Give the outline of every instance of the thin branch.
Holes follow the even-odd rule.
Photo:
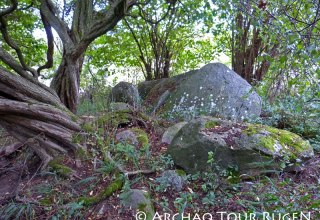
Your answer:
[[[31,72],[34,78],[37,78],[38,76],[37,72],[32,68],[27,65],[25,61],[21,50],[17,43],[10,37],[7,28],[7,23],[4,17],[5,16],[0,16],[0,30],[2,34],[3,38],[8,45],[13,49],[14,49],[18,56],[19,61],[24,70]],[[13,12],[13,11],[14,10],[10,11]]]
[[[3,62],[9,66],[17,73],[21,76],[26,79],[30,79],[31,78],[31,74],[30,76],[27,71],[25,71],[21,65],[7,52],[1,47],[0,48],[0,58]]]
[[[7,15],[11,13],[15,10],[16,10],[16,9],[18,5],[18,1],[16,0],[11,0],[11,6],[10,6],[7,8],[3,10],[0,10],[0,17]]]
[[[139,10],[139,14],[143,19],[145,21],[150,24],[156,25],[158,24],[165,19],[166,19],[172,9],[172,4],[169,4],[169,7],[168,7],[166,12],[165,13],[161,18],[154,20],[151,18],[147,18],[148,13],[145,12],[142,7],[138,5]]]
[[[124,17],[127,12],[132,6],[136,4],[136,0],[116,0],[111,3],[111,4],[108,10],[109,11],[100,11],[99,13],[99,17],[95,16],[94,18],[94,22],[91,26],[89,31],[87,32],[82,40],[82,44],[88,44],[98,37],[104,34],[108,31],[113,29],[118,22]]]
[[[47,52],[47,61],[44,65],[39,67],[37,70],[38,75],[40,75],[41,70],[46,69],[48,69],[52,67],[53,66],[53,62],[54,44],[54,39],[52,31],[51,26],[47,20],[46,19],[42,12],[40,10],[41,17],[45,30],[47,38],[47,43],[48,47]]]

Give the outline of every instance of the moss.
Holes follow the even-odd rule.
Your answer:
[[[204,126],[205,126],[206,129],[214,128],[215,127],[220,125],[221,124],[217,121],[211,120],[212,121],[207,121]]]
[[[149,142],[148,136],[146,132],[138,128],[134,128],[132,129],[131,129],[135,134],[137,137],[137,139],[139,143],[142,146],[144,146],[150,143]]]
[[[101,192],[95,196],[91,197],[80,197],[78,200],[78,202],[82,202],[84,205],[89,206],[100,202],[104,200],[110,196],[115,192],[119,190],[123,187],[124,181],[123,177],[118,177],[116,180],[109,185]]]
[[[81,203],[86,206],[90,206],[90,205],[98,203],[99,201],[98,202],[96,197],[80,197],[77,202],[80,203]]]
[[[101,127],[108,125],[113,127],[117,127],[121,124],[125,124],[130,123],[132,117],[128,111],[119,111],[115,112],[110,112],[103,116],[98,119],[98,126]]]
[[[272,151],[273,152],[275,151],[275,147],[274,146],[276,143],[276,141],[273,136],[268,136],[270,137],[261,137],[260,139],[260,143],[263,147]]]
[[[186,176],[186,172],[185,171],[180,169],[177,169],[175,170],[178,175],[182,177],[185,176]]]
[[[49,198],[44,198],[40,200],[39,201],[40,205],[49,206],[53,204],[52,200]]]
[[[246,124],[246,129],[245,129],[242,131],[243,133],[249,135],[247,136],[251,136],[260,132],[257,132],[262,129],[262,125]]]
[[[59,175],[63,177],[70,177],[71,173],[72,175],[73,170],[69,167],[61,164],[61,162],[62,158],[56,158],[58,159],[51,160],[48,164],[49,167]]]
[[[263,125],[247,124],[247,128],[243,130],[243,133],[248,134],[246,135],[251,136],[257,134],[261,134],[261,137],[259,138],[261,146],[273,152],[276,150],[275,147],[277,143],[282,147],[281,151],[282,150],[289,154],[290,159],[296,159],[296,155],[310,148],[310,146],[308,142],[303,140],[300,136],[291,132],[284,130],[282,130],[268,126]],[[263,134],[267,132],[268,134],[267,135]]]
[[[303,140],[301,137],[296,134],[293,133],[285,130],[281,130],[270,127],[267,127],[267,131],[272,132],[282,146],[286,146],[291,148],[291,149],[294,153],[298,153],[304,150],[309,148],[309,144],[308,141]]]

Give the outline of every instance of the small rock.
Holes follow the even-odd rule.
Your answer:
[[[128,208],[130,208],[138,212],[144,212],[145,214],[146,219],[151,219],[154,215],[154,210],[150,197],[149,193],[147,191],[136,189],[132,189],[128,191],[121,194],[120,195],[120,203],[124,206]]]
[[[116,134],[116,140],[123,143],[127,143],[132,145],[136,145],[135,146],[139,144],[139,142],[136,135],[133,131],[129,130],[126,130],[122,131]]]
[[[187,122],[182,122],[178,123],[168,128],[164,133],[162,137],[161,143],[162,142],[163,143],[170,144],[175,136],[180,130],[183,126],[187,124]]]
[[[168,187],[169,187],[174,190],[178,192],[180,192],[182,189],[186,181],[184,177],[179,175],[175,170],[167,170],[162,173],[161,177],[157,178],[156,180],[159,184],[163,184]]]

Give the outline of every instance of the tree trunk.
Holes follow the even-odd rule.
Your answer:
[[[0,126],[6,129],[8,133],[20,141],[33,149],[43,162],[42,167],[46,167],[47,163],[59,154],[68,152],[70,150],[74,151],[80,149],[80,145],[73,143],[73,137],[76,133],[81,131],[77,117],[70,112],[61,102],[58,96],[54,95],[54,92],[50,92],[50,88],[46,88],[9,72],[1,67],[0,70]]]
[[[76,113],[79,96],[80,78],[81,71],[83,63],[83,55],[78,58],[74,59],[70,56],[63,54],[62,61],[51,83],[51,87],[55,90],[59,97],[61,101],[68,109],[74,113]]]
[[[47,62],[36,70],[27,65],[18,43],[10,35],[7,28],[6,16],[19,9],[17,0],[12,0],[9,8],[0,8],[0,30],[1,34],[0,45],[0,60],[16,73],[14,74],[0,66],[0,126],[6,129],[9,134],[34,150],[43,161],[42,167],[46,167],[47,163],[61,153],[66,153],[70,150],[79,150],[81,146],[72,142],[74,135],[81,131],[77,118],[75,114],[78,102],[80,77],[85,51],[91,42],[114,28],[136,2],[135,0],[118,0],[108,1],[107,9],[94,10],[94,0],[75,0],[71,28],[63,18],[65,14],[61,14],[55,2],[51,0],[43,0],[37,1],[40,11],[41,18],[46,32],[48,41]],[[54,51],[52,28],[56,31],[63,45],[63,55],[61,63],[55,75],[50,88],[40,83],[38,79],[41,70],[52,67]],[[8,52],[3,49],[2,45],[9,46]]]

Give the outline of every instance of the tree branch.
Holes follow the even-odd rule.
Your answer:
[[[34,117],[34,115],[37,115],[38,119],[43,121],[55,123],[58,123],[69,129],[79,132],[80,132],[81,128],[80,126],[69,117],[66,116],[64,112],[49,105],[43,104],[29,104],[26,102],[15,101],[11,100],[3,99],[0,96],[0,115],[7,114],[24,115],[22,116]]]
[[[0,68],[0,83],[1,83],[7,87],[8,89],[12,89],[16,93],[12,93],[6,94],[12,97],[15,97],[17,101],[18,100],[25,101],[20,99],[22,94],[23,95],[29,99],[33,99],[39,102],[41,102],[54,105],[63,110],[66,110],[66,107],[61,103],[59,98],[58,97],[55,93],[52,94],[50,89],[44,85],[39,82],[35,83],[34,82],[11,73],[1,67]],[[0,90],[0,91],[4,92],[6,90]],[[34,86],[37,85],[39,86]]]
[[[48,22],[42,12],[40,11],[41,18],[44,26],[47,38],[47,47],[48,45],[47,54],[47,61],[44,65],[39,67],[37,70],[38,75],[40,75],[41,70],[46,69],[48,69],[52,67],[53,66],[53,62],[54,44],[54,40],[52,31],[50,23]]]
[[[95,22],[92,24],[90,29],[86,35],[83,39],[84,42],[91,42],[98,37],[104,34],[108,31],[113,29],[118,22],[124,17],[127,12],[132,6],[136,4],[136,0],[116,0],[111,3],[109,10],[105,12],[100,11],[99,14],[99,18],[97,15],[93,18]]]
[[[71,47],[74,46],[74,42],[73,42],[71,34],[71,30],[68,27],[67,23],[66,23],[58,17],[54,3],[50,0],[41,0],[41,3],[40,10],[42,14],[48,22],[57,32],[64,45],[67,45]]]
[[[7,52],[1,47],[0,48],[0,59],[6,64],[10,67],[17,73],[21,76],[26,79],[30,79],[31,75],[29,75],[17,61]]]
[[[7,23],[4,17],[4,15],[0,16],[0,30],[2,34],[3,38],[8,45],[13,49],[14,49],[18,56],[19,61],[24,70],[31,72],[34,78],[37,78],[38,76],[37,72],[32,68],[27,65],[25,61],[21,50],[17,43],[10,37],[7,28]],[[12,6],[10,10],[7,10],[6,13],[1,13],[7,15],[13,12],[17,7],[14,5]],[[15,0],[11,0],[14,2],[15,2]]]
[[[4,16],[11,13],[15,10],[16,10],[16,9],[18,5],[18,1],[16,0],[11,0],[11,4],[13,4],[7,8],[3,10],[0,10],[0,17]]]
[[[154,173],[157,171],[155,170],[143,170],[129,171],[125,170],[122,166],[114,161],[109,151],[105,153],[105,157],[110,161],[110,163],[115,165],[118,170],[126,176],[133,176],[139,174],[149,174]]]

